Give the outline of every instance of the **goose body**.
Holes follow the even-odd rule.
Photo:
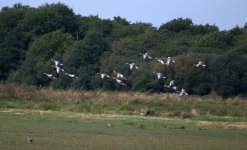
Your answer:
[[[113,73],[116,74],[116,75],[118,79],[122,79],[127,80],[124,75],[114,70]]]
[[[28,143],[32,143],[33,141],[33,139],[29,137],[26,138],[26,139]]]
[[[55,65],[55,68],[58,75],[60,72],[60,71],[65,72],[63,71],[65,70],[60,67],[56,67]]]
[[[177,87],[175,86],[173,86],[172,89],[176,91],[177,91]]]
[[[175,63],[175,59],[174,61],[171,57],[167,57],[165,65],[169,66],[171,63]]]
[[[163,79],[167,78],[164,76],[163,75],[163,74],[159,72],[158,72],[156,73],[157,77],[158,80]]]
[[[107,122],[108,127],[113,127],[113,125],[112,124],[108,122],[108,124]]]
[[[145,111],[141,110],[139,112],[140,115],[145,117],[151,112],[148,110],[143,110]]]
[[[185,89],[181,89],[181,91],[180,91],[178,96],[181,96],[179,97],[186,95],[188,95],[188,93],[186,93]]]
[[[111,77],[105,73],[96,73],[101,76],[100,77],[102,80],[106,78],[107,78]]]
[[[62,68],[63,65],[60,61],[53,59],[50,60],[54,61],[55,66],[54,67],[56,70],[57,74],[61,73],[60,72],[60,71],[64,72],[64,70]]]
[[[174,84],[174,80],[171,80],[169,83],[169,85],[165,85],[166,87],[171,88]]]
[[[57,78],[52,75],[53,74],[46,73],[42,73],[45,75],[49,78],[53,80]]]
[[[151,57],[147,52],[143,54],[141,53],[140,53],[143,57],[144,60],[151,59],[153,58]]]
[[[157,61],[163,65],[165,65],[165,64],[164,60],[157,58],[155,58]]]
[[[123,86],[126,86],[126,84],[121,80],[117,78],[112,78],[115,79],[117,83]]]
[[[202,61],[200,61],[196,64],[193,65],[197,67],[197,68],[201,66],[204,67],[206,67],[205,63],[204,65]]]
[[[135,63],[127,63],[125,64],[129,65],[130,70],[133,70],[134,68],[138,70],[140,68],[138,67],[137,67]]]
[[[64,65],[59,61],[54,59],[53,59],[51,60],[54,61],[55,65],[55,67],[60,67]]]
[[[73,74],[65,73],[65,75],[69,76],[69,77],[78,79],[79,77]]]

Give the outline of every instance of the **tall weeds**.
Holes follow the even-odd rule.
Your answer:
[[[196,116],[205,114],[209,114],[221,116],[230,116],[247,117],[247,99],[239,96],[227,99],[223,99],[215,94],[208,95],[203,97],[195,96],[179,97],[173,94],[156,94],[133,92],[115,92],[96,90],[98,91],[86,91],[64,90],[56,90],[52,88],[43,88],[30,86],[11,84],[0,84],[0,107],[6,107],[51,110],[61,110],[81,112],[100,113],[116,113],[137,114],[140,109],[149,109],[151,115],[164,116],[181,116],[179,117],[188,116]]]

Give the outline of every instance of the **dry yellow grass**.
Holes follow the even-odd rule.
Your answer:
[[[192,108],[194,109],[191,109],[191,112],[190,112],[193,116],[197,116],[200,115],[200,110],[196,109]]]
[[[246,110],[247,102],[246,98],[238,96],[233,98],[224,99],[214,94],[203,96],[194,96],[178,97],[177,95],[165,93],[160,94],[154,93],[127,92],[115,91],[104,91],[100,90],[92,91],[60,90],[48,87],[44,88],[30,86],[11,84],[0,84],[0,98],[3,100],[1,104],[1,108],[23,108],[45,110],[58,110],[75,112],[94,113],[115,113],[132,115],[135,114],[140,114],[137,112],[143,108],[150,110],[150,115],[161,116],[168,116],[173,117],[178,116],[184,118],[209,114],[207,115],[226,116],[241,117],[246,118],[247,112]]]
[[[124,102],[129,100],[137,99],[146,100],[144,101],[149,101],[154,99],[165,100],[169,99],[174,100],[178,99],[175,95],[165,94],[151,94],[147,93],[131,92],[113,92],[97,90],[98,91],[86,91],[64,90],[58,90],[51,88],[38,88],[31,86],[20,85],[10,84],[1,84],[0,87],[1,96],[17,98],[21,98],[28,99],[38,96],[42,97],[46,99],[55,100],[60,101],[58,100],[77,101],[86,100],[88,99],[98,101],[112,101],[117,102],[115,101]]]
[[[65,90],[59,90],[51,88],[52,87],[41,88],[30,86],[11,84],[0,84],[0,97],[7,97],[21,99],[33,99],[38,97],[49,100],[58,101],[72,101],[77,102],[89,100],[92,101],[108,102],[109,103],[113,102],[116,103],[124,103],[130,100],[137,100],[150,101],[154,100],[167,101],[167,100],[172,101],[185,101],[183,100],[190,101],[192,104],[194,100],[198,103],[207,103],[212,101],[216,104],[226,103],[227,104],[242,104],[247,105],[247,98],[238,96],[237,97],[229,98],[225,100],[215,94],[210,95],[201,97],[199,96],[190,96],[181,98],[173,94],[163,93],[165,94],[155,94],[157,93],[152,94],[148,93],[132,92],[119,92],[103,91],[99,90],[95,91],[87,91]]]

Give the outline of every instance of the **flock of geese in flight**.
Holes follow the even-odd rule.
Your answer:
[[[54,59],[50,59],[54,62],[55,66],[52,66],[56,69],[56,73],[58,74],[61,72],[65,73],[63,74],[71,78],[79,79],[79,77],[73,74],[65,72],[63,68],[62,69],[63,65],[60,61]],[[174,83],[176,81],[172,80],[171,80],[168,85],[165,85],[163,86],[172,90],[176,93],[181,97],[182,96],[188,95],[188,94],[185,89],[182,88],[181,91],[178,91],[177,88]],[[115,70],[113,70],[113,74],[115,74],[115,77],[111,77],[116,81],[116,83],[122,86],[128,86],[123,82],[126,81],[127,81],[127,79],[122,73],[118,72]],[[169,66],[175,63],[175,60],[170,57],[169,57],[161,59],[162,58],[154,58],[156,61],[163,65]],[[132,62],[133,63],[124,63],[130,67],[128,68],[132,71],[140,69],[139,68],[136,64]],[[148,52],[144,53],[145,54],[140,53],[140,55],[142,55],[144,60],[151,60],[152,58]],[[96,73],[99,75],[102,80],[105,80],[111,76],[105,73]],[[162,80],[167,78],[161,74],[163,73],[158,72],[152,72],[156,74],[158,80]],[[201,67],[203,68],[207,66],[201,61],[197,62],[199,63],[192,65],[198,68]],[[55,76],[49,73],[44,73],[46,72],[42,73],[47,76],[49,78],[53,80],[57,79]]]

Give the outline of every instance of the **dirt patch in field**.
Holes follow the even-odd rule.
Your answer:
[[[222,122],[216,122],[202,121],[198,121],[196,125],[200,127],[206,126],[208,127],[212,126],[210,127],[216,126],[226,128],[233,128],[237,129],[246,130],[247,128],[247,123],[240,122],[236,123]]]
[[[17,112],[14,114],[19,115],[24,115],[24,113]]]
[[[48,114],[52,112],[51,110],[45,110],[47,111],[42,110],[37,112],[41,113],[39,114],[41,115]]]
[[[13,109],[9,109],[1,111],[2,112],[13,112]]]
[[[230,128],[235,128],[245,130],[247,129],[247,123],[238,123],[236,124],[230,124],[226,126]]]
[[[213,122],[203,121],[198,121],[197,124],[197,126],[209,126],[213,125]]]

